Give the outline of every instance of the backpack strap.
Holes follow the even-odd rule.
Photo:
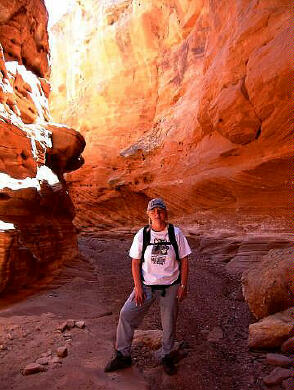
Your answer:
[[[143,241],[141,259],[141,279],[144,280],[142,272],[142,264],[144,261],[144,256],[147,246],[150,245],[151,235],[151,229],[149,225],[145,225],[143,229]],[[169,243],[166,244],[171,244],[173,247],[175,251],[176,256],[176,260],[180,262],[178,246],[175,235],[174,225],[170,223],[168,227]],[[177,284],[180,280],[181,276],[181,270],[177,281],[176,282]],[[162,293],[164,297],[165,294],[165,290]]]
[[[176,257],[177,260],[180,261],[179,255],[179,251],[178,246],[175,235],[174,225],[173,224],[169,224],[168,229],[169,240],[170,242],[173,246],[175,251]]]
[[[143,227],[143,242],[141,258],[141,263],[144,262],[144,255],[147,247],[150,243],[151,235],[150,227],[151,226],[147,225]],[[175,251],[176,256],[176,260],[180,261],[179,254],[178,245],[176,240],[174,226],[173,224],[169,224],[168,229],[169,240],[173,247]]]
[[[143,229],[143,242],[141,258],[141,265],[143,261],[144,263],[144,255],[147,247],[150,243],[151,236],[150,227],[149,225],[145,225]]]

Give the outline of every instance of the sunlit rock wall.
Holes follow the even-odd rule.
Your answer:
[[[84,147],[84,140],[82,136],[70,128],[51,122],[48,106],[49,86],[47,79],[49,74],[48,57],[47,12],[42,1],[33,0],[9,1],[0,0],[0,215],[0,293],[21,287],[42,276],[47,275],[49,270],[55,269],[62,263],[77,255],[76,233],[72,223],[74,209],[65,184],[63,174],[79,167],[83,162],[80,154]]]
[[[107,226],[142,223],[147,198],[160,195],[166,199],[173,220],[183,217],[206,228],[219,226],[224,229],[248,226],[249,230],[262,227],[288,231],[290,222],[290,173],[292,158],[290,119],[290,82],[292,74],[290,63],[291,44],[290,23],[291,12],[289,1],[226,0],[221,2],[204,0],[137,1],[133,0],[96,2],[81,0],[70,13],[54,26],[52,33],[52,91],[50,103],[55,120],[68,123],[80,131],[86,137],[85,167],[68,178],[71,183],[70,190],[77,209],[77,223],[81,226]]]

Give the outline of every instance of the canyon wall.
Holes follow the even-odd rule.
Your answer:
[[[63,174],[81,166],[83,161],[80,155],[85,145],[82,135],[69,127],[57,124],[52,121],[48,106],[48,98],[50,90],[48,79],[50,72],[48,61],[49,49],[47,27],[48,15],[42,0],[24,0],[16,1],[0,0],[0,7],[0,221],[0,293],[12,291],[24,286],[29,286],[31,282],[40,277],[48,275],[49,270],[55,269],[66,260],[70,260],[77,255],[76,231],[72,223],[74,216],[74,208],[67,190]]]
[[[253,348],[278,346],[293,332],[293,310],[285,311],[293,302],[293,250],[293,189],[292,185],[293,149],[291,132],[293,128],[292,104],[293,98],[291,82],[293,75],[291,20],[292,13],[290,0],[182,0],[150,1],[134,0],[98,1],[79,0],[67,15],[53,27],[51,34],[52,50],[52,90],[50,105],[54,118],[79,130],[86,140],[85,163],[83,169],[67,175],[70,193],[77,210],[75,222],[82,231],[102,230],[100,234],[114,228],[131,231],[146,222],[145,208],[149,198],[160,196],[167,202],[170,219],[181,227],[198,245],[197,258],[224,263],[228,272],[243,276],[244,295],[254,315],[262,321],[251,328],[249,343]]]
[[[130,0],[92,2],[82,0],[52,28],[52,91],[50,105],[54,118],[79,130],[86,139],[85,164],[83,169],[67,176],[72,197],[77,209],[76,223],[83,229],[134,226],[145,222],[144,210],[149,197],[162,196],[167,202],[172,220],[210,231],[212,227],[224,230],[289,232],[291,221],[290,176],[293,157],[290,130],[291,106],[291,40],[290,27],[291,7],[289,1],[227,0],[222,2],[203,0],[136,1]]]

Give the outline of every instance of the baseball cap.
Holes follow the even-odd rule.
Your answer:
[[[150,200],[147,207],[147,211],[151,211],[153,209],[158,207],[159,208],[165,209],[166,211],[166,206],[164,202],[161,198],[155,198]]]

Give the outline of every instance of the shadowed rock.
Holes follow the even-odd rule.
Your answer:
[[[83,137],[72,129],[50,124],[50,116],[48,106],[49,84],[45,77],[49,77],[47,23],[48,15],[42,0],[1,1],[0,30],[0,209],[0,292],[13,291],[29,284],[38,278],[46,276],[65,261],[77,256],[76,232],[72,222],[74,215],[74,208],[68,193],[63,173],[80,167],[84,161],[80,155],[85,145]]]

